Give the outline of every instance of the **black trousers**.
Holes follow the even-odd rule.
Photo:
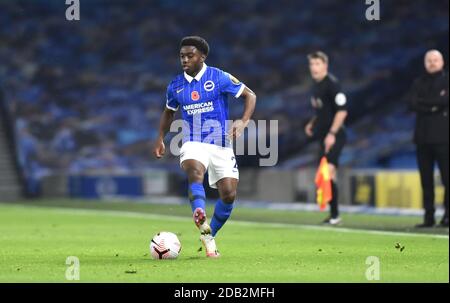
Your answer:
[[[320,163],[320,161],[323,156],[326,156],[329,163],[334,165],[337,169],[339,165],[339,159],[347,140],[347,136],[345,130],[341,128],[341,129],[336,135],[336,141],[334,145],[331,149],[326,155],[325,151],[324,138],[320,138],[320,150],[319,157],[317,160],[318,166]],[[330,206],[330,212],[331,218],[339,218],[339,211],[338,196],[339,194],[338,187],[335,181],[332,181],[332,199],[329,204]]]
[[[420,172],[421,182],[423,193],[423,204],[425,211],[425,221],[430,222],[434,222],[435,206],[434,168],[436,163],[437,163],[445,190],[444,206],[445,206],[445,217],[448,218],[449,214],[449,144],[417,144],[417,159]]]

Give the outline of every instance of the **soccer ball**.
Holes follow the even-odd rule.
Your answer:
[[[153,259],[176,259],[180,253],[181,249],[181,244],[178,238],[174,233],[168,232],[161,232],[156,234],[151,241],[150,245],[150,249],[151,255]]]

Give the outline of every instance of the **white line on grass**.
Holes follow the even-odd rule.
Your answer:
[[[257,222],[236,220],[228,222],[228,224],[266,227],[281,228],[294,228],[307,230],[328,231],[342,233],[356,233],[377,235],[390,236],[413,237],[423,237],[448,240],[450,236],[446,235],[423,234],[417,233],[395,232],[346,228],[309,225],[281,223]],[[126,211],[108,210],[81,209],[73,208],[45,207],[45,210],[51,210],[60,213],[69,214],[92,215],[103,215],[134,218],[149,219],[160,219],[178,221],[190,221],[193,219],[179,216],[154,214],[133,212]],[[43,210],[43,208],[38,206],[20,205],[13,205],[16,207],[31,208]]]

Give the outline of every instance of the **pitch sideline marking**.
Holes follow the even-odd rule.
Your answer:
[[[228,222],[228,224],[236,225],[259,226],[263,227],[286,228],[293,228],[309,230],[328,231],[344,233],[357,233],[377,235],[390,236],[415,237],[423,237],[449,240],[449,235],[439,235],[415,233],[397,232],[383,231],[359,229],[335,227],[309,225],[282,223],[258,222],[237,220]],[[147,219],[161,219],[177,221],[191,221],[191,219],[186,217],[167,215],[134,212],[114,210],[104,210],[86,209],[72,208],[50,207],[45,207],[46,210],[52,210],[56,212],[67,214],[94,215],[105,215],[123,217]],[[14,207],[31,208],[42,210],[43,208],[39,206],[19,205],[14,205]]]

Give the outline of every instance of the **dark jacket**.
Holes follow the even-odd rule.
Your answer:
[[[448,115],[449,107],[449,81],[448,74],[444,71],[433,74],[425,74],[414,81],[409,100],[410,109],[417,113],[416,126],[415,125],[414,142],[417,144],[449,144],[449,119]]]

